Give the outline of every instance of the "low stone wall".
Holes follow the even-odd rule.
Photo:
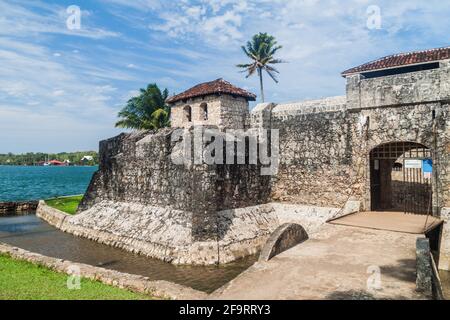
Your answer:
[[[425,238],[417,238],[416,249],[417,271],[416,286],[416,290],[422,293],[427,296],[431,297],[432,293],[432,269],[430,257],[431,254],[429,240]]]
[[[417,271],[416,286],[416,290],[422,293],[426,296],[438,300],[445,300],[442,292],[442,285],[440,280],[439,273],[430,248],[430,240],[423,237],[417,238],[416,247]]]
[[[442,282],[441,281],[439,271],[437,267],[437,265],[433,255],[430,253],[432,271],[433,295],[434,299],[439,300],[446,300],[446,298],[443,292]]]
[[[46,204],[45,201],[40,201],[37,208],[36,213],[36,215],[40,218],[44,220],[53,226],[58,227],[56,228],[61,229],[62,226],[64,221],[69,215],[61,211],[51,207]]]
[[[293,223],[300,224],[306,231],[310,235],[316,233],[322,225],[323,225],[330,219],[334,217],[342,211],[338,208],[319,207],[315,206],[299,205],[284,203],[271,203],[279,223],[277,226],[287,223]]]
[[[440,246],[441,248],[439,258],[439,269],[442,270],[450,271],[450,207],[442,208],[440,217],[444,222],[443,227],[442,236],[440,240]]]
[[[74,216],[70,216],[48,206],[42,201],[39,205],[36,215],[52,225],[65,232],[101,243],[174,264],[207,265],[228,263],[243,257],[257,253],[277,225],[277,221],[270,208],[260,207],[223,211],[217,220],[222,232],[216,241],[199,242],[192,239],[190,224],[190,213],[182,211],[127,203],[116,203],[104,201],[90,209]]]
[[[287,250],[309,239],[306,232],[302,226],[297,224],[284,224],[276,229],[274,233],[272,234],[262,250],[258,261],[268,261],[274,257]]]
[[[42,200],[37,210],[37,216],[63,231],[101,243],[175,264],[184,265],[201,265],[224,264],[229,263],[241,258],[258,253],[273,231],[282,224],[291,222],[301,224],[309,234],[313,233],[333,215],[339,209],[301,206],[274,203],[244,208],[221,211],[217,213],[216,220],[218,233],[216,241],[196,242],[191,233],[191,213],[167,208],[146,206],[141,204],[104,201],[77,215],[70,216],[48,206]]]
[[[58,272],[70,274],[69,270],[73,270],[74,267],[80,270],[80,274],[82,277],[101,282],[105,284],[114,286],[136,292],[150,295],[157,298],[183,300],[201,300],[206,298],[208,294],[187,287],[166,281],[150,281],[147,277],[119,272],[114,270],[110,270],[85,264],[77,263],[65,260],[49,257],[0,243],[0,253],[6,254],[15,259],[24,260],[35,264],[44,266]]]
[[[38,203],[38,201],[27,201],[25,202],[0,202],[0,216],[5,215],[9,215],[14,214],[18,215],[23,214],[27,214],[33,212],[37,209]]]

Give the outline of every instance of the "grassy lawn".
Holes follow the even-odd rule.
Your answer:
[[[67,283],[68,276],[64,274],[55,272],[45,267],[36,265],[23,261],[15,260],[5,255],[0,255],[0,300],[143,300],[150,299],[150,297],[142,294],[135,293],[115,287],[109,286],[96,281],[92,281],[87,279],[81,279],[81,289],[77,290],[68,290]]]
[[[83,195],[78,195],[80,196],[65,197],[50,199],[45,201],[47,205],[64,212],[72,215],[75,214],[79,204],[81,202]]]

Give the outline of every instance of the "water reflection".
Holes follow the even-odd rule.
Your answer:
[[[49,256],[102,267],[128,273],[144,275],[153,280],[166,280],[185,285],[201,291],[211,292],[228,282],[250,266],[256,261],[256,257],[251,257],[223,266],[176,266],[157,260],[133,254],[122,250],[99,244],[95,242],[80,238],[64,233],[41,220],[34,215],[0,218],[0,241],[23,249]]]

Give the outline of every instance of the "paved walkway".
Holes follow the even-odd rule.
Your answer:
[[[416,265],[415,246],[417,235],[402,233],[327,224],[309,240],[287,251],[267,262],[257,263],[224,287],[210,295],[212,299],[315,299],[419,299],[424,298],[415,292],[415,275]],[[381,272],[381,290],[369,290],[367,285],[370,275],[369,271],[378,267]]]
[[[331,222],[332,224],[363,227],[372,229],[385,230],[416,234],[423,234],[439,225],[442,221],[436,217],[423,215],[407,214],[400,212],[362,212],[355,214],[349,215]]]

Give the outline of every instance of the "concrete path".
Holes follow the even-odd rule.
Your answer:
[[[209,298],[216,299],[290,299],[422,299],[423,297],[415,292],[415,275],[416,265],[415,246],[417,235],[327,224],[322,227],[310,240],[287,251],[269,261],[256,264],[225,286],[213,293]],[[377,279],[369,273],[378,268],[381,272],[381,288],[377,290],[369,290],[367,284],[370,279]]]
[[[423,234],[439,225],[442,221],[438,218],[431,216],[410,214],[406,214],[402,212],[363,212],[355,214],[349,215],[333,221],[332,224],[363,227],[366,228],[392,231],[416,234]]]

